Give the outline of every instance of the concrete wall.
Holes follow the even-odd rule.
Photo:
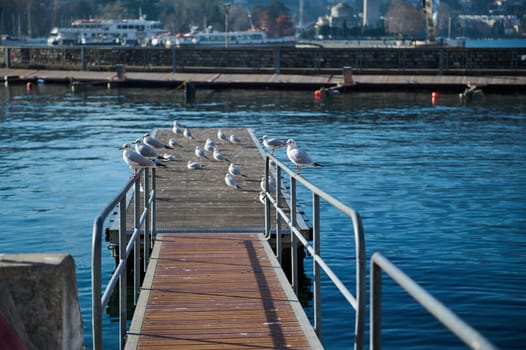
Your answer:
[[[23,349],[17,345],[24,344],[26,349],[53,349],[72,350],[83,349],[84,338],[83,333],[83,324],[78,300],[74,258],[67,254],[0,254],[0,311],[0,336],[4,331],[12,341],[14,349]],[[4,349],[0,343],[0,349]]]

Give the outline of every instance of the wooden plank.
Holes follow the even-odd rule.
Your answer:
[[[289,289],[283,287],[283,273],[259,234],[176,233],[158,235],[151,263],[126,344],[126,349],[171,349],[175,348],[194,349],[276,349],[285,348],[304,349],[321,348],[321,344],[314,335],[297,299]]]

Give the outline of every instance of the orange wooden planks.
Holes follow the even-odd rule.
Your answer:
[[[258,234],[159,234],[157,243],[161,246],[155,261],[155,276],[148,289],[148,302],[145,309],[140,330],[131,331],[131,336],[138,335],[137,349],[308,349],[312,348],[305,333],[305,329],[296,316],[290,303],[298,303],[297,299],[289,297],[282,287],[276,270],[279,269],[268,256]]]

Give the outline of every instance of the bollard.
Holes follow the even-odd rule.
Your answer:
[[[196,103],[195,102],[195,83],[191,82],[186,82],[184,91],[185,93],[185,103],[190,104]]]
[[[119,80],[123,80],[126,78],[125,73],[125,66],[122,64],[116,64],[115,67],[117,78]]]
[[[343,71],[344,85],[352,85],[353,83],[352,71],[352,67],[347,66],[343,66]]]

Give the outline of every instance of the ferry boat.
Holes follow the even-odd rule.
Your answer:
[[[250,30],[248,31],[236,31],[228,32],[228,43],[227,41],[227,32],[192,32],[184,34],[164,34],[157,37],[153,38],[151,42],[152,46],[162,46],[168,48],[174,47],[195,46],[271,46],[295,46],[295,41],[294,37],[269,38],[265,31],[257,30]]]
[[[109,20],[95,19],[82,19],[74,21],[70,27],[55,27],[51,31],[47,41],[48,45],[146,45],[152,38],[168,32],[161,28],[160,21],[155,21],[147,20],[142,17],[138,19]]]

